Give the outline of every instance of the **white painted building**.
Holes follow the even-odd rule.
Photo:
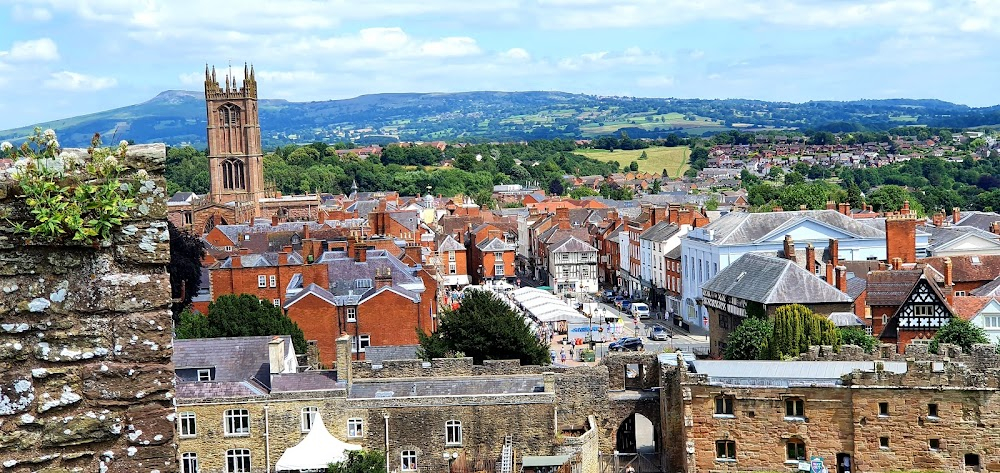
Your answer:
[[[561,242],[554,244],[548,254],[549,284],[554,294],[559,295],[571,293],[596,293],[598,289],[597,248],[574,236],[570,236]]]
[[[639,238],[641,268],[640,272],[641,282],[648,290],[655,288],[664,289],[666,285],[666,271],[664,255],[679,245],[682,236],[686,235],[691,229],[690,225],[678,225],[665,222],[659,222],[642,233]]]
[[[995,297],[990,297],[988,301],[976,314],[970,321],[971,324],[983,328],[986,332],[990,343],[995,345],[1000,343],[1000,301]]]

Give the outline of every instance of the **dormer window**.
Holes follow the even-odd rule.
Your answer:
[[[212,369],[197,369],[197,380],[200,382],[207,382],[213,380],[212,373]]]
[[[361,289],[367,289],[372,287],[372,279],[357,279],[355,282],[355,287]]]

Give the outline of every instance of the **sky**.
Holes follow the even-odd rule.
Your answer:
[[[1000,0],[279,0],[0,0],[0,130],[144,102],[164,90],[203,90],[205,64],[240,74],[245,61],[255,65],[259,97],[311,102],[385,92],[428,92],[553,90],[600,95],[695,98],[738,98],[791,101],[891,98],[935,98],[978,107],[1000,103],[996,86],[1000,61]]]

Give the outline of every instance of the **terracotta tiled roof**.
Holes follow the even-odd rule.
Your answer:
[[[962,256],[951,256],[953,276],[953,282],[959,282],[990,281],[996,278],[1000,273],[1000,255],[964,255]],[[929,257],[921,260],[923,262],[931,266],[940,273],[944,275],[944,261],[946,257]]]
[[[954,297],[951,304],[953,310],[956,316],[968,321],[975,317],[994,297],[988,297],[964,296],[962,297]]]

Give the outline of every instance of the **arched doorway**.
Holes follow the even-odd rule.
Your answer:
[[[656,441],[656,429],[654,425],[648,418],[641,414],[633,413],[622,422],[618,429],[616,437],[616,450],[621,453],[631,453],[648,454],[658,452]]]

